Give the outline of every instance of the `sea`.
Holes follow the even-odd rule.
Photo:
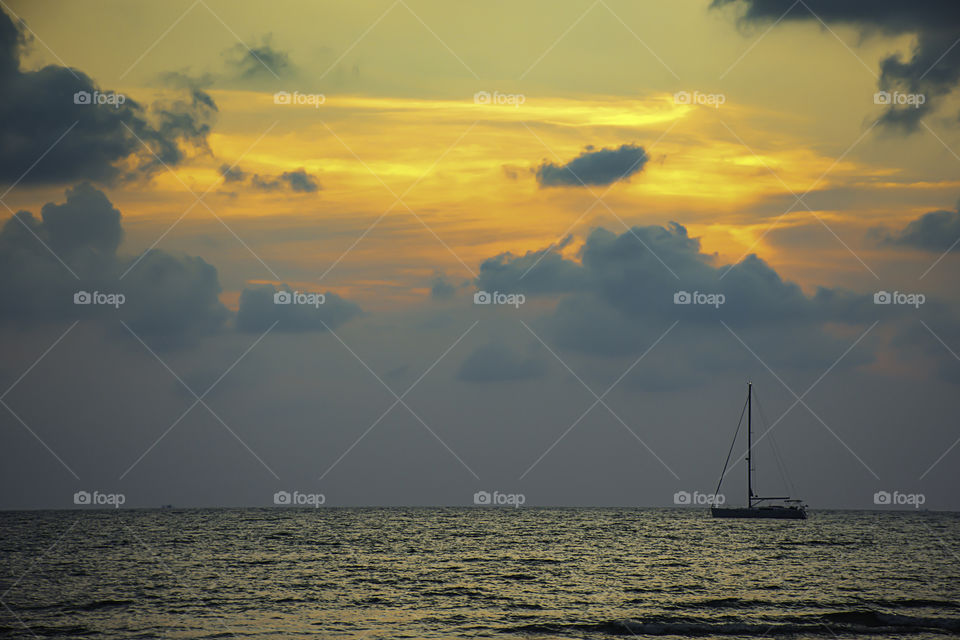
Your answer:
[[[462,638],[531,639],[566,638],[960,638],[960,513],[813,511],[807,521],[715,520],[701,509],[511,508],[280,508],[125,510],[0,512],[0,636],[15,638],[353,638],[376,639]]]

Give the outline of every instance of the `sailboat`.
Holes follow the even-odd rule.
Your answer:
[[[747,470],[747,507],[725,507],[713,506],[711,510],[712,516],[718,518],[754,518],[777,519],[807,519],[806,506],[799,500],[788,497],[763,497],[754,494],[753,487],[752,415],[752,383],[748,383],[748,391],[746,404],[747,414],[747,452],[746,456]],[[724,477],[730,457],[729,452],[717,489],[718,494]],[[771,501],[779,501],[783,504],[772,504]],[[731,445],[731,453],[736,439],[735,433],[734,441]],[[736,431],[739,432],[740,423]],[[741,413],[741,425],[743,416]]]

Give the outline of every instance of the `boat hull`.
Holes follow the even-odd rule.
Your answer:
[[[769,506],[765,507],[740,508],[732,507],[728,508],[722,507],[715,507],[711,508],[712,516],[718,518],[739,518],[762,519],[807,519],[807,514],[805,509],[794,507],[782,507]]]

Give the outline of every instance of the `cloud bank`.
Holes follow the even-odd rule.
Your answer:
[[[84,180],[105,183],[149,175],[166,165],[173,166],[183,161],[189,148],[207,152],[207,137],[218,109],[211,97],[199,88],[189,90],[189,99],[156,103],[148,108],[129,97],[103,90],[82,71],[54,65],[27,72],[20,68],[20,55],[28,42],[23,26],[15,24],[5,12],[0,11],[0,123],[0,183],[61,184]],[[43,160],[31,168],[43,155]]]
[[[66,202],[44,204],[39,221],[29,211],[20,211],[0,228],[0,313],[0,322],[19,324],[89,319],[102,320],[118,329],[120,319],[139,334],[167,345],[173,345],[223,329],[229,311],[219,301],[220,287],[216,269],[199,257],[173,255],[161,250],[151,250],[136,258],[120,256],[117,251],[123,237],[120,213],[103,193],[87,182],[66,190]],[[124,300],[120,305],[90,303],[78,304],[75,297],[79,292],[122,295]]]
[[[892,105],[881,118],[882,124],[909,132],[916,130],[923,117],[932,112],[942,97],[954,91],[960,81],[960,47],[955,46],[960,27],[960,4],[951,0],[918,0],[911,2],[900,0],[877,0],[869,3],[856,0],[809,0],[790,9],[790,3],[777,0],[713,0],[712,7],[736,4],[745,6],[744,20],[767,23],[780,20],[787,21],[806,21],[819,25],[820,19],[827,24],[845,24],[859,29],[865,34],[876,32],[892,36],[915,34],[916,42],[908,58],[895,53],[881,61],[879,87],[884,90],[900,90],[906,93],[923,94],[927,100],[917,107]]]
[[[901,230],[891,233],[887,233],[884,237],[885,244],[909,247],[932,252],[943,252],[955,249],[960,239],[960,209],[953,211],[942,210],[930,212],[910,222]]]
[[[909,307],[879,307],[873,303],[873,293],[858,293],[838,288],[822,287],[808,295],[797,284],[783,278],[762,259],[752,254],[735,265],[716,265],[714,256],[702,252],[699,239],[690,237],[683,226],[674,222],[667,226],[636,227],[618,234],[599,227],[590,233],[574,261],[549,248],[519,256],[504,254],[483,262],[475,285],[481,290],[524,293],[529,297],[555,300],[554,310],[535,321],[534,326],[547,342],[569,351],[600,357],[640,356],[676,321],[668,340],[683,343],[684,358],[666,357],[670,350],[654,351],[648,358],[648,385],[667,387],[707,379],[711,374],[759,363],[745,345],[771,367],[824,369],[845,351],[852,340],[829,328],[846,324],[855,334],[882,317],[896,326],[914,310]],[[871,363],[875,349],[864,348],[849,353],[841,367]],[[953,315],[930,300],[924,311],[949,323]]]
[[[152,249],[136,257],[118,254],[123,239],[122,216],[103,192],[86,182],[68,189],[63,203],[48,203],[42,206],[40,220],[28,211],[20,211],[0,229],[0,323],[25,325],[32,323],[91,319],[123,332],[120,320],[128,324],[136,333],[160,347],[174,347],[229,329],[231,313],[220,301],[221,288],[216,268],[201,258]],[[264,331],[276,322],[278,332],[321,331],[338,326],[362,313],[357,305],[329,291],[318,305],[274,303],[275,292],[293,293],[289,286],[258,285],[242,291],[235,326],[242,331]],[[121,304],[77,303],[76,295],[80,293],[123,296]]]

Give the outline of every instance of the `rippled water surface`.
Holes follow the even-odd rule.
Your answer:
[[[697,510],[565,509],[280,509],[1,512],[0,631],[5,637],[133,638],[461,638],[760,637],[831,638],[835,637],[936,638],[960,636],[960,515],[927,513],[814,512],[808,521],[718,521]]]

